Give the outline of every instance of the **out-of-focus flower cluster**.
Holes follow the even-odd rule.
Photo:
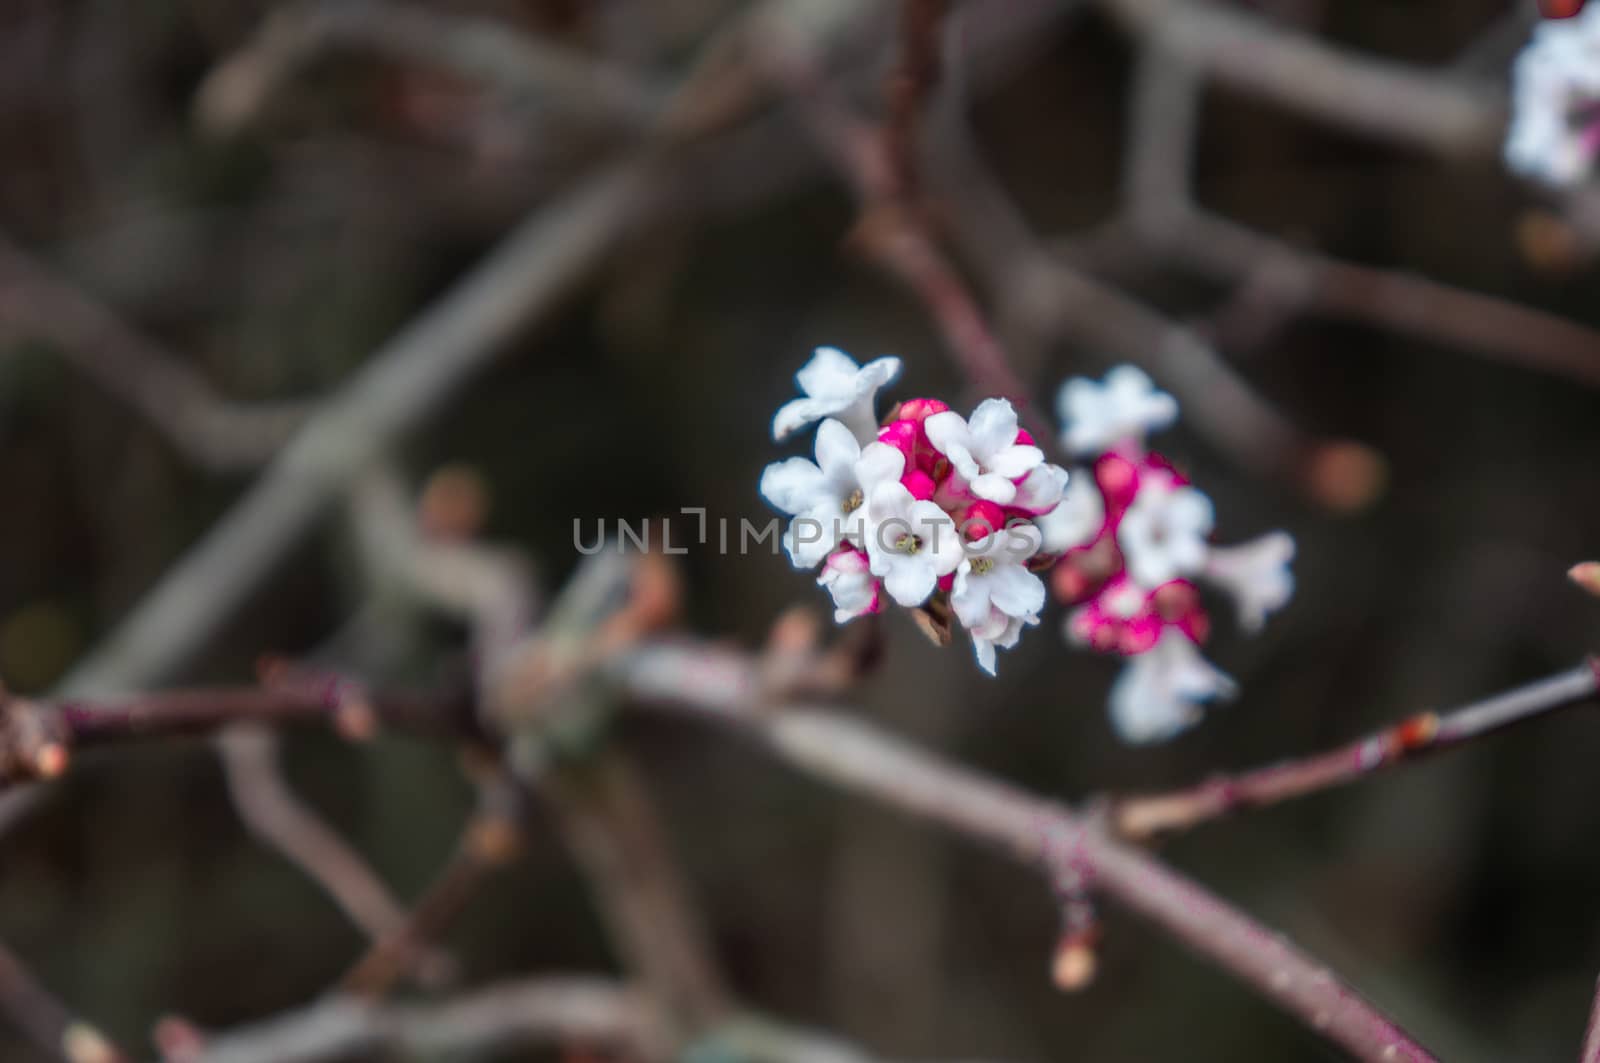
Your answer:
[[[773,425],[776,440],[818,421],[813,460],[796,457],[766,467],[760,493],[792,518],[783,542],[795,567],[820,570],[818,582],[830,592],[839,624],[879,611],[889,602],[921,612],[930,630],[947,629],[951,615],[968,631],[980,666],[993,675],[997,649],[1014,647],[1024,627],[1037,624],[1046,599],[1044,575],[1071,610],[1065,623],[1069,642],[1128,660],[1110,698],[1113,724],[1130,741],[1159,741],[1194,723],[1204,702],[1233,693],[1233,683],[1199,654],[1211,624],[1195,580],[1207,580],[1234,594],[1242,626],[1254,630],[1291,596],[1292,539],[1278,532],[1237,548],[1211,546],[1213,506],[1169,460],[1145,447],[1147,434],[1174,421],[1178,406],[1139,370],[1120,366],[1099,383],[1075,378],[1061,389],[1062,445],[1085,465],[1072,473],[1047,461],[1006,399],[987,399],[966,419],[937,399],[912,399],[896,406],[881,425],[874,416],[876,393],[899,374],[900,362],[888,357],[860,366],[839,350],[821,347],[797,376],[804,396],[780,408]]]
[[[1600,5],[1589,5],[1572,18],[1541,22],[1513,66],[1513,114],[1504,148],[1507,165],[1516,173],[1557,186],[1575,185],[1591,174],[1600,151]]]
[[[1213,504],[1164,456],[1146,447],[1148,433],[1171,424],[1179,412],[1174,398],[1155,389],[1146,374],[1125,365],[1112,370],[1101,383],[1076,378],[1063,385],[1058,401],[1063,446],[1085,466],[1073,471],[1061,505],[1040,519],[1044,550],[1057,558],[1050,573],[1055,596],[1071,607],[1065,626],[1069,641],[1100,653],[1128,659],[1110,697],[1111,720],[1128,741],[1157,741],[1178,733],[1199,719],[1201,704],[1233,694],[1234,683],[1200,655],[1212,625],[1196,581],[1209,582],[1233,596],[1241,626],[1253,632],[1292,596],[1293,540],[1280,531],[1236,547],[1215,546],[1208,541],[1214,522]]]

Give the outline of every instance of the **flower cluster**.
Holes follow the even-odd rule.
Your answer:
[[[796,568],[821,569],[818,582],[830,592],[839,624],[882,610],[887,601],[922,612],[936,630],[951,613],[969,633],[980,667],[994,675],[997,649],[1013,647],[1046,604],[1045,573],[1058,597],[1072,608],[1065,621],[1069,642],[1128,659],[1109,699],[1113,724],[1126,741],[1145,742],[1170,737],[1198,720],[1202,703],[1232,694],[1234,683],[1200,655],[1211,624],[1196,581],[1209,582],[1233,594],[1241,626],[1254,631],[1292,594],[1292,539],[1280,531],[1235,548],[1212,546],[1213,505],[1169,460],[1145,447],[1146,435],[1175,421],[1178,405],[1137,369],[1119,366],[1100,383],[1074,378],[1061,391],[1062,446],[1084,466],[1071,474],[1046,460],[1006,399],[985,399],[967,419],[937,399],[913,399],[896,406],[880,426],[874,414],[877,392],[899,374],[900,362],[888,357],[860,366],[839,350],[821,347],[797,376],[805,397],[784,405],[773,422],[775,439],[818,420],[813,460],[796,457],[767,466],[759,488],[769,502],[792,517],[783,544]]]
[[[1574,17],[1558,21],[1542,21],[1535,29],[1531,40],[1518,57],[1513,68],[1513,113],[1505,146],[1506,163],[1514,172],[1558,186],[1569,186],[1584,180],[1592,171],[1600,149],[1600,5],[1591,4]]]
[[[1294,587],[1288,564],[1295,550],[1289,535],[1277,531],[1241,546],[1219,547],[1208,542],[1214,521],[1213,505],[1167,458],[1146,448],[1146,435],[1175,421],[1178,405],[1137,369],[1123,365],[1109,372],[1102,383],[1076,378],[1063,385],[1058,402],[1063,446],[1086,466],[1072,473],[1062,504],[1039,520],[1045,552],[1058,557],[1051,571],[1053,593],[1072,608],[1065,621],[1068,640],[1098,652],[1128,658],[1109,700],[1113,724],[1127,741],[1155,741],[1170,737],[1198,720],[1202,703],[1233,694],[1234,683],[1199,654],[1211,624],[1195,580],[1210,582],[1234,596],[1241,627],[1257,631],[1269,613],[1286,604]]]
[[[1037,624],[1047,595],[1036,569],[1050,560],[1040,554],[1043,535],[1035,520],[1059,507],[1067,480],[1066,471],[1047,462],[1006,399],[987,399],[966,419],[938,399],[914,399],[898,404],[881,427],[873,413],[877,390],[899,375],[900,361],[886,357],[861,366],[835,348],[819,348],[797,377],[805,397],[785,404],[774,419],[773,434],[777,440],[818,420],[813,460],[797,457],[767,466],[759,490],[768,501],[792,518],[783,540],[796,568],[822,567],[818,582],[832,594],[838,623],[882,610],[886,599],[908,609],[924,609],[935,625],[952,613],[970,635],[979,665],[993,675],[997,649],[1014,647],[1024,627]]]

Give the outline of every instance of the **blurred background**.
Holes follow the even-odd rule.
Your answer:
[[[530,216],[581,218],[587,187],[654,147],[639,122],[747,10],[733,0],[497,0],[279,7],[256,0],[8,0],[0,19],[0,672],[22,694],[51,691],[242,496],[278,445]],[[1353,319],[1262,311],[1249,284],[1180,265],[1103,224],[1123,213],[1138,47],[1111,4],[956,4],[945,84],[962,95],[970,146],[1052,256],[1218,346],[1218,366],[1306,439],[1356,439],[1383,455],[1387,487],[1364,509],[1319,505],[1297,472],[1182,422],[1159,442],[1216,501],[1223,542],[1283,527],[1299,541],[1296,600],[1256,638],[1238,637],[1222,604],[1208,655],[1241,682],[1242,696],[1169,745],[1129,749],[1111,734],[1103,706],[1116,664],[1064,646],[1058,606],[986,680],[962,640],[940,652],[900,616],[886,617],[886,657],[848,703],[886,729],[1063,800],[1167,787],[1334,743],[1423,708],[1442,708],[1568,667],[1600,644],[1600,604],[1565,581],[1568,566],[1600,553],[1600,393],[1510,354]],[[553,292],[527,293],[486,358],[383,443],[417,488],[444,466],[473,470],[490,498],[483,537],[524,551],[551,590],[575,567],[574,523],[667,517],[687,541],[700,505],[715,519],[768,519],[755,485],[764,464],[803,448],[770,443],[769,420],[814,345],[905,360],[893,396],[976,400],[923,304],[861,252],[853,190],[770,79],[716,132],[667,151],[597,251],[559,262]],[[1108,903],[1099,981],[1068,997],[1047,978],[1058,913],[1044,884],[986,850],[803,779],[719,730],[651,717],[621,727],[654,790],[731,987],[759,1009],[838,1032],[889,1057],[1207,1061],[1338,1057],[1289,1018]],[[1574,1059],[1600,959],[1599,720],[1580,710],[1343,790],[1207,826],[1162,847],[1175,865],[1319,954],[1450,1060]],[[140,1053],[162,1014],[223,1028],[314,1000],[362,952],[363,938],[316,885],[242,826],[212,745],[194,740],[92,756],[9,825],[0,844],[0,934],[52,990]],[[1201,86],[1192,177],[1198,203],[1274,238],[1363,266],[1405,271],[1600,327],[1596,271],[1549,197],[1506,176],[1492,146],[1440,152],[1298,114],[1223,79]],[[348,507],[336,500],[161,683],[250,682],[261,653],[314,654],[379,680],[425,680],[460,657],[463,631],[389,595],[359,559]],[[287,778],[406,900],[419,895],[449,854],[473,800],[453,751],[396,736],[357,748],[325,733],[292,731],[282,747]],[[523,856],[488,882],[445,939],[466,985],[528,972],[617,970],[584,882],[537,809]],[[1530,16],[1495,0],[1354,3],[1254,0],[1226,11],[1498,92]],[[682,560],[694,632],[755,647],[786,607],[826,602],[782,557],[692,548]],[[876,118],[892,54],[893,4],[798,6],[841,24],[816,44],[821,79],[850,107]],[[1069,374],[1099,374],[1128,353],[1036,333],[1015,360],[1039,412]],[[517,82],[505,39],[559,51],[579,72]],[[950,253],[1007,331],[1004,291],[953,238]],[[930,175],[935,230],[966,205]],[[0,1059],[47,1059],[0,1025]],[[1218,393],[1204,376],[1180,400]]]

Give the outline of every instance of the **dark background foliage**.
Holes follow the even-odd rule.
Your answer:
[[[1389,490],[1358,516],[1325,513],[1283,483],[1255,478],[1183,425],[1160,441],[1216,500],[1224,540],[1287,527],[1300,543],[1296,601],[1255,640],[1234,635],[1222,604],[1210,655],[1242,682],[1242,697],[1169,746],[1127,749],[1110,734],[1102,704],[1115,667],[1061,644],[1058,608],[985,680],[960,644],[942,653],[891,617],[887,660],[852,702],[882,725],[1027,786],[1067,799],[1168,786],[1335,742],[1416,710],[1448,705],[1567,666],[1600,640],[1600,606],[1564,581],[1569,564],[1600,552],[1600,399],[1569,381],[1362,326],[1302,320],[1233,364],[1300,426],[1371,443],[1389,460]],[[254,0],[10,0],[0,12],[0,228],[242,401],[317,396],[338,383],[598,150],[577,130],[544,137],[536,116],[497,153],[455,130],[494,112],[471,87],[360,54],[322,62],[263,127],[227,141],[201,135],[190,115],[199,79],[248,38],[267,6]],[[657,791],[734,987],[762,1009],[837,1029],[888,1054],[1100,1060],[1320,1058],[1334,1054],[1284,1016],[1110,907],[1099,982],[1066,998],[1046,978],[1056,915],[1044,886],[981,849],[815,786],[718,733],[667,720],[624,725]],[[822,171],[737,209],[641,224],[606,268],[409,439],[399,458],[418,480],[448,461],[477,467],[494,494],[488,536],[526,549],[552,587],[574,566],[573,522],[637,520],[704,505],[714,520],[767,517],[754,484],[775,449],[768,420],[814,344],[906,360],[897,395],[971,400],[919,306],[846,246],[855,205]],[[1175,864],[1324,957],[1450,1059],[1573,1059],[1600,959],[1599,720],[1580,711],[1346,790],[1204,828],[1165,847]],[[195,742],[91,759],[0,843],[0,932],[55,991],[133,1045],[168,1011],[212,1027],[260,1017],[316,997],[358,954],[360,937],[313,884],[242,830],[209,746]],[[0,347],[0,673],[19,692],[45,691],[242,492],[247,474],[197,471],[159,433],[42,343],[21,335]],[[1447,162],[1329,130],[1223,88],[1206,94],[1197,193],[1216,210],[1358,262],[1404,268],[1599,324],[1594,269],[1537,270],[1519,254],[1514,231],[1531,195],[1489,163]],[[1091,12],[1055,25],[977,104],[979,144],[1041,232],[1065,237],[1107,216],[1116,201],[1132,53],[1116,28]],[[285,747],[290,778],[410,898],[447,855],[471,799],[451,753],[390,736],[365,749],[299,733]],[[586,892],[548,824],[536,824],[526,856],[489,886],[449,938],[469,979],[614,965]],[[215,637],[184,678],[243,681],[261,651],[308,652],[331,638],[366,595],[345,519],[335,513]],[[726,12],[718,0],[599,4],[480,0],[444,5],[671,72]],[[1339,4],[1265,0],[1250,6],[1353,47],[1423,64],[1446,63],[1504,13],[1489,1]],[[694,549],[684,558],[695,630],[753,646],[786,606],[824,600],[782,557]],[[423,676],[458,651],[460,631],[400,609],[378,667]],[[1229,293],[1138,261],[1117,278],[1178,317],[1204,319]],[[1026,381],[1044,399],[1067,375],[1104,371],[1102,352],[1056,347]],[[0,1058],[35,1058],[0,1030]]]

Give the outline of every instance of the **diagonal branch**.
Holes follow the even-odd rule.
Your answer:
[[[1175,793],[1128,797],[1118,801],[1113,814],[1119,832],[1134,838],[1187,829],[1239,809],[1266,806],[1346,784],[1428,754],[1443,751],[1563,709],[1591,702],[1600,687],[1600,658],[1570,670],[1442,714],[1424,713],[1317,756],[1283,762],[1233,776],[1219,776]]]
[[[253,834],[295,864],[323,888],[366,936],[377,941],[398,933],[407,924],[407,915],[386,885],[358,852],[295,794],[283,776],[277,753],[277,735],[259,726],[244,724],[224,728],[217,738],[230,794],[238,814]],[[435,982],[448,969],[443,955],[410,953],[400,971],[414,969],[423,982]]]
[[[546,976],[488,986],[464,997],[437,1004],[376,1006],[342,997],[207,1037],[193,1063],[308,1063],[364,1056],[389,1050],[416,1057],[461,1056],[514,1046],[592,1044],[618,1049],[626,1058],[665,1059],[659,1021],[652,1003],[637,991],[601,978]]]
[[[1095,887],[1153,923],[1360,1059],[1388,1063],[1434,1058],[1396,1024],[1314,958],[1145,853],[1110,836],[1095,821],[1063,807],[914,748],[854,718],[820,708],[769,706],[759,696],[759,675],[746,657],[703,647],[659,646],[635,652],[613,664],[612,677],[642,705],[685,712],[734,727],[789,764],[849,791],[860,793],[992,845],[1054,877],[1063,861],[1074,861]]]
[[[71,1010],[35,979],[21,960],[4,945],[0,943],[0,1009],[48,1057],[61,1063],[124,1063],[130,1058],[114,1045],[94,1026],[73,1014]]]
[[[160,345],[141,334],[114,313],[5,239],[0,237],[0,333],[49,343],[59,354],[113,396],[126,403],[172,443],[186,459],[210,471],[228,471],[260,465],[279,449],[309,413],[309,404],[296,402],[233,403],[216,394],[208,382]]]

